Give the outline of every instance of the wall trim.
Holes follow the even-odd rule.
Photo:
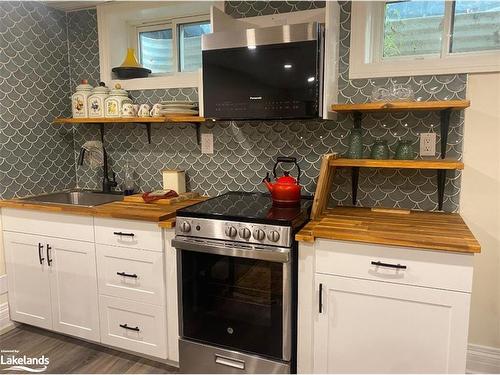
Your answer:
[[[473,344],[468,344],[466,372],[469,373],[500,373],[500,348],[491,347]]]
[[[0,295],[4,294],[8,292],[7,275],[8,274],[5,274],[0,276]]]
[[[8,302],[4,302],[6,303],[0,304],[0,334],[4,333],[8,331],[14,327],[14,322],[10,320],[9,310],[9,306]]]

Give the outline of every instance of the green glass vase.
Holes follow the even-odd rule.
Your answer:
[[[381,160],[389,159],[389,150],[388,145],[386,140],[376,140],[373,146],[372,145],[371,156],[372,159]]]
[[[413,142],[410,140],[402,140],[398,143],[395,155],[395,159],[400,160],[413,160],[415,157],[415,153],[413,147]]]
[[[350,133],[350,136],[348,149],[347,154],[347,158],[352,159],[361,159],[363,156],[363,145],[362,134],[361,129],[352,129]]]

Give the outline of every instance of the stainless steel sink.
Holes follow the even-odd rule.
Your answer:
[[[21,200],[42,203],[46,203],[83,206],[88,207],[92,207],[116,201],[124,200],[122,195],[105,193],[87,190],[70,190],[24,198]]]

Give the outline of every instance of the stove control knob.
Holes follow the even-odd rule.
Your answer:
[[[273,242],[275,242],[279,241],[280,237],[280,236],[279,232],[273,230],[268,233],[268,239]]]
[[[241,238],[245,239],[249,239],[251,235],[251,233],[249,229],[247,228],[242,228],[239,230],[239,234]]]
[[[233,226],[229,226],[225,228],[225,232],[226,236],[233,238],[234,237],[237,235],[237,231],[235,227]]]
[[[186,233],[190,231],[191,230],[191,226],[189,222],[183,222],[180,227],[181,232]]]
[[[266,236],[265,237],[265,232],[261,229],[257,229],[253,231],[253,236],[256,240],[260,241],[264,240]]]

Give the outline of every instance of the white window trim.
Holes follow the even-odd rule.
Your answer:
[[[136,7],[139,13],[144,6],[142,4],[132,5],[128,3],[116,3],[115,2],[102,4],[97,6],[97,14],[99,45],[100,80],[106,83],[108,87],[114,87],[117,83],[127,90],[143,90],[158,89],[181,88],[190,88],[195,87],[200,90],[201,84],[201,69],[191,72],[176,72],[168,74],[152,75],[146,78],[140,78],[124,80],[117,79],[113,79],[110,51],[112,47],[112,43],[107,20],[107,15],[113,12],[115,7],[126,7],[130,9]],[[186,17],[177,17],[179,21],[186,18],[193,19],[200,16],[205,20],[210,19],[210,16],[205,14],[199,15],[186,15]],[[223,10],[224,3],[221,1],[212,1],[213,6]],[[130,27],[128,35],[130,46],[134,45],[133,40],[135,40],[135,47],[137,47],[137,41],[135,37],[131,40]],[[162,22],[162,19],[151,20],[151,22],[162,23],[166,23],[164,17]]]
[[[445,37],[442,43],[441,56],[434,55],[381,59],[382,26],[383,22],[384,2],[368,1],[355,2],[351,6],[351,31],[349,65],[349,78],[354,79],[384,77],[392,77],[414,75],[445,74],[494,72],[500,72],[500,52],[479,52],[457,53],[449,54],[448,48],[450,36],[451,2],[446,3],[445,12],[444,33]]]

